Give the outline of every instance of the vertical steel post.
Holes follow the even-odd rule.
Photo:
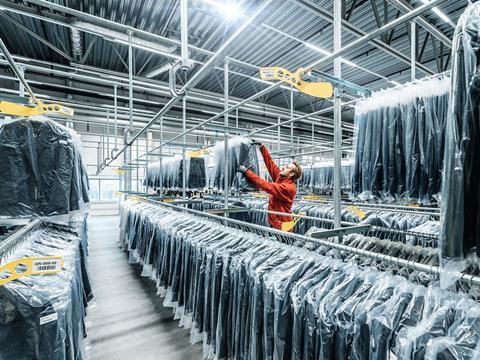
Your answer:
[[[239,126],[239,110],[237,107],[235,110],[235,121],[236,127],[238,130]],[[240,135],[240,133],[237,134]]]
[[[107,152],[106,157],[109,158],[110,158],[110,117],[110,113],[107,109],[107,126],[106,130],[107,134]]]
[[[25,89],[24,85],[22,81],[19,81],[19,96],[24,97],[25,93]],[[19,65],[18,68],[22,77],[24,78],[25,77],[25,73],[26,67],[23,65]]]
[[[183,133],[182,142],[182,170],[183,168],[182,175],[182,195],[185,199],[186,195],[186,185],[187,175],[186,177],[187,171],[186,150],[186,133],[185,135],[186,127],[186,105],[187,107],[186,95],[182,100],[182,128],[184,135]]]
[[[224,203],[225,208],[228,208],[229,182],[228,159],[228,136],[229,136],[227,128],[229,123],[229,115],[227,111],[224,116],[224,154],[225,158],[224,163]],[[229,60],[225,58],[224,63],[224,109],[227,110],[229,106]],[[224,216],[228,217],[227,212]]]
[[[139,161],[138,157],[139,151],[139,141],[137,141],[136,144],[136,151],[135,155],[136,163],[136,191],[139,192]]]
[[[417,44],[417,40],[416,42],[417,36],[416,34],[417,30],[415,21],[412,20],[410,25],[411,29],[410,33],[411,37],[411,81],[414,81],[416,78],[416,62]]]
[[[130,138],[133,132],[133,55],[132,38],[133,32],[130,28],[128,31],[128,73],[129,95],[129,127],[127,137],[127,145],[130,141]],[[132,151],[130,150],[127,154],[127,161],[128,165],[126,171],[127,190],[132,190]]]
[[[181,55],[182,65],[186,67],[188,60],[189,56],[188,45],[188,0],[181,0],[180,3],[181,37]],[[185,199],[186,195],[187,179],[186,142],[186,104],[186,95],[182,100],[182,126],[183,130],[182,143],[182,195]]]
[[[315,138],[314,134],[315,130],[315,125],[312,121],[312,145],[311,150],[314,151],[315,151]],[[314,154],[312,154],[312,161],[310,162],[314,163]]]
[[[334,223],[336,228],[341,228],[341,160],[342,156],[341,143],[342,139],[341,118],[341,91],[337,87],[335,90],[334,105]],[[337,0],[334,3],[334,53],[340,50],[342,42],[341,38],[342,8],[343,1]],[[334,59],[334,76],[341,80],[341,56]],[[341,242],[341,237],[339,237],[337,241]]]
[[[115,82],[114,87],[114,125],[115,139],[114,148],[116,152],[118,149],[118,144],[117,140],[118,134],[118,125],[117,120],[118,122],[117,115],[117,85]]]
[[[293,121],[290,124],[290,149],[292,156],[294,153],[294,136],[293,125]],[[291,84],[290,89],[290,118],[292,121],[294,117],[293,91],[293,87]],[[293,160],[293,155],[292,158]]]
[[[161,147],[160,146],[158,150],[159,152],[159,171],[160,177],[159,181],[160,185],[160,196],[163,192],[163,148]],[[160,117],[160,144],[164,143],[163,142],[163,117]]]
[[[281,119],[279,115],[278,120],[278,124],[279,124],[277,128],[277,151],[280,151],[281,147],[280,148],[281,136],[281,127],[280,122],[281,124]]]

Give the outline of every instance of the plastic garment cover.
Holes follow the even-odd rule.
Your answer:
[[[464,334],[477,332],[475,322],[459,320],[467,317],[465,295],[452,295],[433,286],[429,288],[407,282],[405,276],[421,281],[420,274],[403,274],[401,269],[385,266],[382,262],[362,260],[357,256],[340,252],[335,260],[320,247],[311,251],[286,245],[261,236],[225,226],[215,222],[154,204],[127,202],[122,203],[120,241],[129,252],[131,261],[143,265],[143,275],[153,280],[164,299],[164,305],[173,308],[174,317],[180,321],[180,326],[190,329],[191,343],[202,342],[206,359],[350,359],[421,358],[426,355],[429,344],[438,339],[451,338],[461,322]],[[357,234],[345,236],[348,245],[358,241],[357,247],[427,264],[435,264],[432,259],[439,259],[435,252],[415,248],[409,254],[404,244],[371,239]],[[458,341],[457,352],[469,351],[471,342]],[[403,275],[398,277],[375,269],[385,270]]]
[[[390,201],[416,202],[429,204],[438,199],[444,152],[444,127],[448,104],[449,78],[430,79],[391,90],[386,90],[373,94],[371,98],[359,101],[355,115],[355,161],[352,180],[352,195],[364,200],[371,199]]]
[[[304,167],[302,176],[298,182],[300,189],[311,191],[321,194],[329,193],[333,192],[333,176],[334,170],[332,162],[324,162],[322,163],[314,164],[309,167]],[[351,184],[353,168],[353,161],[349,160],[343,160],[341,168],[341,182],[342,190],[349,193],[351,190]]]
[[[0,174],[0,216],[13,217],[28,217],[61,215],[84,209],[84,204],[89,202],[87,173],[82,158],[80,141],[75,132],[45,117],[33,117],[4,121],[0,125],[0,166],[2,170]]]
[[[85,230],[81,230],[78,235],[64,228],[50,223],[42,228],[29,232],[22,243],[4,261],[9,261],[25,257],[54,255],[64,257],[64,268],[58,275],[34,276],[18,279],[0,287],[0,360],[29,360],[33,359],[48,360],[86,359],[84,339],[86,337],[85,318],[87,303],[92,297],[85,256],[86,248]]]
[[[162,165],[160,168],[160,162],[156,162],[149,165],[144,184],[153,188],[160,188],[172,190],[178,190],[183,188],[183,156],[174,156],[172,157],[166,157],[162,159]],[[202,190],[207,186],[206,179],[206,169],[205,158],[201,157],[194,157],[186,156],[186,167],[187,171],[186,176],[186,190]],[[161,169],[163,173],[163,177],[160,171]]]
[[[469,253],[475,250],[480,254],[480,248],[477,243],[480,238],[480,214],[478,205],[480,193],[480,179],[478,151],[478,144],[480,139],[479,124],[480,119],[478,110],[480,77],[477,69],[479,58],[480,4],[476,2],[470,4],[460,18],[454,34],[452,52],[452,89],[446,125],[445,164],[443,175],[442,202],[442,212],[443,220],[440,240],[442,257],[448,259],[460,259]]]
[[[250,139],[242,137],[233,137],[228,140],[228,150],[227,154],[228,168],[228,174],[225,174],[225,159],[224,142],[217,143],[214,148],[214,166],[208,171],[212,171],[211,179],[213,188],[220,191],[224,189],[224,182],[225,176],[228,176],[228,183],[231,191],[257,191],[257,188],[248,181],[243,174],[237,172],[238,165],[242,165],[251,170],[261,177],[264,177],[262,163],[263,165],[263,159],[257,146],[252,144]]]

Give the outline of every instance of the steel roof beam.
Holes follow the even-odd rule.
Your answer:
[[[391,46],[378,39],[372,39],[367,42],[372,45],[378,49],[383,51],[395,57],[406,64],[410,65],[410,58],[402,53]],[[328,11],[315,3],[311,0],[291,0],[298,3],[305,8],[324,19],[333,24],[333,15]],[[368,35],[368,33],[362,30],[348,21],[342,18],[342,28],[354,35],[361,37]],[[417,61],[417,68],[430,75],[435,73],[427,67]]]
[[[420,16],[414,20],[418,24],[428,32],[446,45],[450,48],[452,47],[452,41],[441,31],[436,27],[428,22],[424,16]],[[390,2],[398,9],[404,13],[408,13],[410,11],[414,9],[409,3],[404,0],[387,0]]]

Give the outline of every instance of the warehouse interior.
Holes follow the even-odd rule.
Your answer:
[[[477,168],[480,139],[480,2],[473,0],[145,0],[116,1],[86,0],[0,0],[0,360],[167,359],[361,359],[480,359],[480,172]]]

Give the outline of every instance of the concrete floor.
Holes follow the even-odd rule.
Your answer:
[[[89,245],[90,252],[89,263],[95,298],[89,309],[87,320],[88,340],[90,344],[88,352],[91,360],[103,360],[107,359],[126,360],[186,360],[202,358],[202,344],[190,345],[188,331],[178,327],[178,321],[173,320],[172,310],[162,306],[163,299],[156,295],[156,289],[153,282],[140,276],[141,270],[138,265],[128,265],[127,253],[118,248],[118,217],[97,216],[89,218]]]

